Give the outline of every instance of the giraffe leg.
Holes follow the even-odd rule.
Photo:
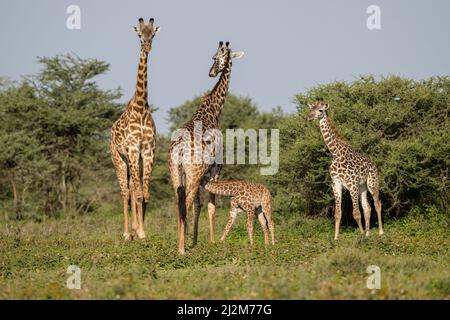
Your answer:
[[[255,212],[255,210],[256,209],[248,207],[246,211],[247,211],[247,228],[250,244],[253,245],[253,223]]]
[[[142,154],[143,174],[143,183],[142,187],[143,199],[143,206],[142,215],[139,216],[139,228],[137,233],[139,238],[145,238],[144,226],[145,211],[150,197],[150,181],[153,168],[155,143],[153,139],[152,143],[147,143],[143,144]]]
[[[270,232],[272,245],[276,244],[275,243],[274,228],[274,224],[272,216],[272,207],[270,193],[267,198],[263,202],[261,208],[264,216],[266,220],[266,226],[268,226],[269,232]]]
[[[200,179],[193,180],[188,178],[187,177],[186,198],[186,214],[188,215],[190,211],[194,204],[194,201],[199,190],[199,187]],[[195,216],[194,219],[194,228],[193,235],[197,234],[198,236],[198,222],[196,226],[195,223]],[[186,222],[185,225],[185,234],[187,231],[187,224]],[[196,244],[197,240],[198,239],[193,239],[193,244],[195,240]],[[186,221],[187,223],[188,217],[186,217]]]
[[[350,191],[353,207],[353,216],[357,223],[361,234],[365,233],[364,232],[364,231],[361,220],[361,216],[359,208],[359,190],[358,186],[353,186],[353,187]]]
[[[341,206],[342,200],[342,184],[340,180],[336,178],[332,178],[332,187],[335,200],[335,233],[334,240],[338,240],[339,236],[339,232],[342,214],[342,210]]]
[[[193,245],[194,247],[197,243],[198,237],[198,226],[201,209],[200,192],[200,190],[198,190],[195,196],[193,204],[194,220],[194,228],[193,241]]]
[[[231,206],[229,214],[229,218],[224,230],[222,237],[221,236],[220,241],[224,241],[231,229],[234,223],[238,213],[240,210],[237,204],[233,198],[231,200]]]
[[[132,225],[131,223],[133,233],[132,237],[135,237],[138,229],[137,214],[136,199],[134,195],[134,187],[133,182],[130,178],[130,187],[129,185],[130,191],[130,199],[131,209]]]
[[[208,211],[208,215],[210,230],[210,240],[213,244],[215,241],[215,216],[216,210],[215,199],[215,195],[211,193],[209,193]]]
[[[168,161],[169,165],[169,170],[172,184],[175,194],[175,205],[177,214],[178,238],[178,253],[182,256],[185,252],[185,236],[187,220],[186,218],[187,214],[186,209],[186,194],[184,174],[183,169],[176,157],[177,145],[173,145],[169,151],[169,157]]]
[[[210,230],[210,240],[213,244],[215,241],[215,220],[216,206],[216,202],[215,195],[211,193],[209,193],[208,197],[208,215]],[[210,175],[211,177],[215,182],[218,178],[223,165],[220,164],[214,164],[210,170]]]
[[[267,246],[269,243],[269,234],[267,225],[268,223],[265,217],[263,212],[262,211],[258,213],[258,219],[260,223],[264,236],[264,242]]]
[[[379,230],[379,235],[381,235],[384,233],[382,223],[382,218],[381,214],[382,206],[381,201],[379,198],[379,184],[378,177],[376,171],[373,173],[369,173],[368,179],[367,182],[368,189],[372,196],[374,201],[375,209],[377,213],[378,224]]]
[[[365,232],[366,236],[369,236],[370,228],[370,224],[371,208],[368,202],[367,197],[367,189],[364,185],[364,189],[361,191],[360,198],[361,204],[363,208],[365,224]]]
[[[123,234],[124,240],[131,240],[131,235],[129,231],[129,209],[130,193],[128,185],[128,171],[126,162],[122,158],[120,154],[117,150],[114,145],[111,145],[111,153],[112,159],[115,169],[121,191],[121,196],[123,204],[124,222],[124,232]]]
[[[142,207],[143,199],[140,181],[139,155],[139,153],[137,150],[130,150],[128,154],[129,164],[130,162],[131,179],[132,183],[130,184],[133,188],[132,195],[133,193],[132,201],[134,198],[135,206],[134,205],[135,210],[133,214],[133,219],[136,219],[136,212],[137,214],[138,230],[137,235],[140,239],[144,238],[145,234],[142,223],[141,218],[143,214],[143,205]]]

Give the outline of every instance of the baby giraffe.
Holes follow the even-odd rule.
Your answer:
[[[349,142],[338,133],[326,111],[329,105],[321,101],[318,101],[314,104],[309,105],[310,110],[308,117],[309,120],[319,119],[320,129],[325,143],[332,155],[333,159],[330,168],[330,172],[332,183],[332,187],[335,199],[335,240],[338,240],[340,224],[342,212],[341,213],[342,191],[343,187],[349,190],[353,204],[353,215],[357,223],[361,233],[364,233],[364,229],[361,222],[361,216],[359,208],[358,199],[360,199],[363,208],[365,221],[365,232],[369,236],[371,208],[367,198],[367,191],[371,192],[378,218],[379,235],[383,234],[381,211],[381,202],[379,196],[379,178],[377,169],[374,163],[366,156],[354,150],[351,146]]]
[[[222,236],[219,240],[224,241],[230,230],[239,212],[243,211],[247,211],[247,229],[251,245],[253,245],[253,219],[256,211],[264,234],[265,245],[269,244],[269,236],[268,229],[270,232],[272,245],[275,243],[274,230],[274,224],[272,218],[272,202],[270,192],[266,186],[262,184],[239,180],[225,180],[223,181],[210,181],[205,185],[205,189],[212,194],[226,196],[231,196],[229,219]]]

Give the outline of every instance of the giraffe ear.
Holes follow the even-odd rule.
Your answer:
[[[234,59],[240,59],[243,55],[244,57],[244,52],[240,51],[236,51],[238,52],[232,52],[231,54],[231,58]]]
[[[324,104],[323,110],[327,110],[329,107],[328,103]]]
[[[315,106],[314,105],[309,103],[307,104],[309,108],[310,109],[311,109]]]
[[[154,30],[154,34],[158,33],[161,29],[160,25],[159,27],[158,25]]]
[[[139,33],[139,29],[135,26],[133,26],[132,28],[132,32],[133,31],[137,33]]]

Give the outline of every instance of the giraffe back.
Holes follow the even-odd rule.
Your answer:
[[[270,201],[271,199],[270,192],[268,188],[263,184],[240,180],[224,180],[222,181],[211,181],[205,185],[205,189],[209,192],[217,195],[237,197],[241,199],[246,199],[254,204],[255,207],[262,205],[263,199]]]

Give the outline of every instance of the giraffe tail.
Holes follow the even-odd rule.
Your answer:
[[[177,194],[178,200],[177,198],[178,210],[179,217],[185,224],[186,222],[186,196],[185,187],[183,186],[179,186],[177,189]]]

